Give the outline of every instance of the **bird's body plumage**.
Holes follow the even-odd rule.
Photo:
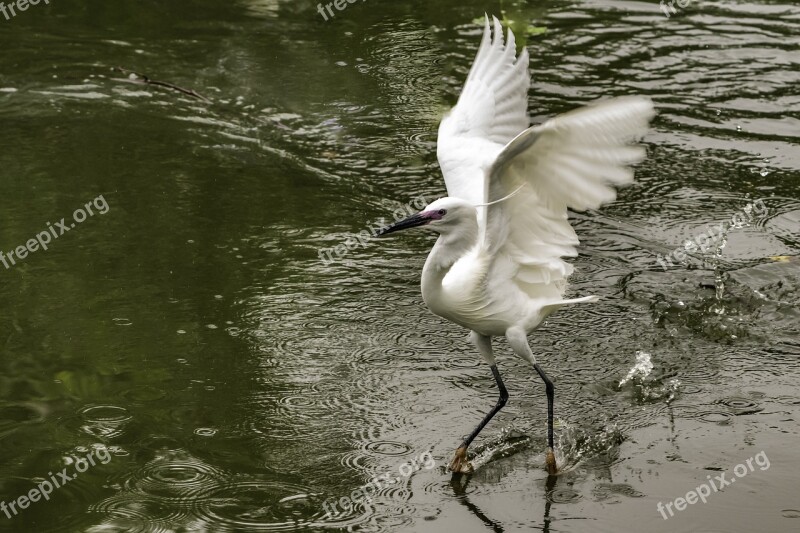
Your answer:
[[[568,220],[568,209],[595,209],[616,198],[615,187],[633,182],[632,164],[644,158],[644,150],[632,143],[643,136],[654,113],[650,99],[624,96],[561,115],[530,128],[527,111],[529,82],[527,50],[517,55],[513,32],[505,43],[500,22],[494,18],[494,33],[487,16],[482,42],[456,106],[440,123],[437,154],[449,196],[432,202],[421,212],[387,228],[383,234],[411,227],[425,227],[440,234],[424,265],[421,285],[424,302],[433,313],[471,330],[471,340],[491,368],[501,394],[496,406],[463,442],[449,468],[455,472],[470,471],[465,452],[474,438],[508,399],[492,352],[491,337],[504,335],[515,354],[530,362],[545,383],[548,399],[548,471],[555,474],[556,464],[553,452],[553,384],[535,360],[526,336],[538,327],[548,315],[563,305],[596,300],[594,296],[566,299],[567,280],[574,268],[563,258],[577,256],[578,238]]]
[[[498,268],[486,248],[478,243],[477,223],[471,239],[451,240],[441,236],[426,260],[422,277],[422,295],[427,306],[434,313],[484,336],[503,336],[510,327],[518,326],[529,332],[536,328],[545,317],[566,301],[562,299],[564,284],[519,284],[508,282],[499,283],[490,277],[493,268]]]

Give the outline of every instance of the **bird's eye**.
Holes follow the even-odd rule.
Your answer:
[[[445,209],[441,209],[439,210],[438,211],[438,215],[443,216],[445,215],[447,211]]]

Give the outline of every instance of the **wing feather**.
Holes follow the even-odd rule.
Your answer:
[[[474,204],[486,203],[488,195],[488,170],[505,145],[529,126],[527,111],[527,94],[530,83],[528,71],[528,53],[524,50],[516,58],[516,45],[513,32],[509,31],[507,41],[504,41],[502,25],[495,17],[491,26],[487,15],[482,41],[457,104],[442,121],[439,130],[437,153],[449,196],[461,198]],[[479,210],[479,217],[483,218],[484,208]]]
[[[497,268],[505,270],[505,276],[526,283],[547,283],[568,277],[573,268],[561,258],[577,255],[578,239],[568,220],[568,208],[576,210],[595,209],[617,198],[615,187],[633,182],[633,171],[628,167],[644,158],[644,148],[631,145],[645,133],[654,113],[652,101],[641,97],[621,97],[593,106],[588,106],[554,118],[541,125],[527,129],[506,145],[489,170],[489,201],[504,198],[514,191],[520,189],[508,199],[488,207],[484,245],[491,256],[502,258],[496,261]]]

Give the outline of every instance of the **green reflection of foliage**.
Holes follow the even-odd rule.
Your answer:
[[[528,38],[538,36],[547,32],[546,26],[538,26],[532,21],[542,17],[544,10],[540,7],[528,5],[524,2],[514,2],[507,8],[505,2],[501,2],[501,15],[499,18],[503,26],[512,30],[516,36],[518,51],[527,45]],[[484,18],[480,17],[473,20],[473,22],[480,25],[484,25]]]

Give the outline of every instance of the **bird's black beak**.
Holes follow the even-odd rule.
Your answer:
[[[377,234],[377,236],[383,236],[401,230],[425,225],[432,220],[428,217],[424,216],[420,213],[418,213],[381,229]]]

